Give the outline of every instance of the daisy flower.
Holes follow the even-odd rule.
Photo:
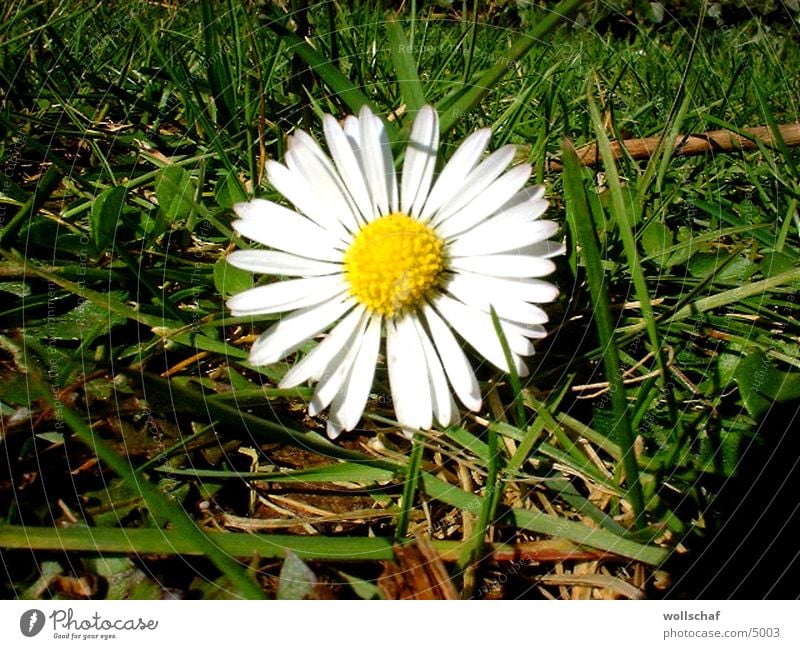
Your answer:
[[[369,397],[383,338],[395,416],[408,436],[416,429],[451,425],[459,415],[452,392],[469,411],[481,410],[480,387],[461,340],[502,371],[510,371],[489,312],[494,307],[509,346],[515,370],[522,376],[528,374],[523,358],[534,352],[532,340],[544,337],[547,314],[536,304],[550,302],[557,296],[557,288],[540,278],[555,270],[550,258],[563,252],[563,245],[548,239],[559,229],[554,222],[540,219],[547,207],[542,186],[524,188],[532,169],[527,163],[510,167],[516,147],[507,145],[481,159],[490,138],[490,129],[481,129],[466,138],[439,173],[435,174],[439,137],[438,112],[426,105],[414,121],[399,179],[383,122],[366,107],[341,123],[328,114],[323,119],[328,155],[310,135],[299,130],[289,137],[285,163],[267,162],[268,181],[295,209],[258,198],[233,206],[238,218],[232,225],[239,234],[269,248],[233,251],[227,258],[231,265],[251,272],[291,278],[259,286],[231,297],[227,303],[234,316],[284,315],[255,341],[248,361],[260,367],[283,359],[323,332],[327,335],[286,373],[279,386],[285,388],[317,382],[308,412],[314,417],[327,408],[327,434],[332,438],[357,426]]]

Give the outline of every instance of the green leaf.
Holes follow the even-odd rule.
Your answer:
[[[106,251],[112,247],[115,239],[115,234],[120,220],[123,207],[125,203],[126,189],[120,185],[103,191],[93,202],[90,215],[90,228],[93,242],[98,252]]]
[[[103,306],[83,299],[79,305],[64,314],[49,318],[45,324],[30,326],[25,331],[29,335],[45,337],[49,340],[80,341],[85,345],[89,344],[99,336],[106,334],[113,327],[124,323],[127,319],[112,312]],[[109,299],[122,300],[127,299],[127,293],[119,291],[113,291],[108,294]]]
[[[120,520],[132,520],[143,521],[151,526],[153,522],[148,520],[143,510],[143,499],[136,485],[118,478],[110,478],[104,487],[96,490],[88,490],[83,494],[85,511],[94,525],[112,527],[119,524]]]
[[[176,219],[188,216],[193,208],[194,198],[196,189],[194,182],[189,174],[183,167],[176,165],[169,165],[161,170],[156,178],[155,189],[160,211],[169,227]]]
[[[641,242],[644,249],[648,256],[653,257],[658,265],[662,266],[668,264],[668,256],[664,251],[674,245],[674,236],[671,230],[661,222],[653,219],[644,229],[641,236]]]
[[[107,600],[127,600],[160,599],[163,595],[163,590],[157,583],[153,581],[129,559],[125,557],[100,557],[87,560],[87,566],[108,582]]]
[[[215,287],[220,294],[226,298],[237,294],[253,287],[253,275],[249,272],[230,265],[224,257],[215,263],[213,273]]]
[[[361,578],[339,570],[338,573],[349,585],[357,596],[364,600],[377,600],[382,599],[382,593],[378,586],[371,582]]]
[[[795,262],[786,254],[779,252],[771,252],[764,255],[759,265],[759,269],[762,275],[767,278],[793,270],[796,266]],[[800,289],[800,282],[794,282],[793,287]]]
[[[59,445],[64,443],[64,438],[63,434],[58,432],[53,431],[49,432],[40,433],[36,435],[37,438],[42,439],[49,442],[53,444],[59,444]]]
[[[743,358],[739,363],[734,373],[734,377],[738,385],[744,406],[752,417],[758,418],[767,413],[773,404],[800,399],[800,373],[794,372],[784,372],[774,367],[764,352],[760,350],[755,350]]]
[[[217,203],[221,208],[228,209],[232,208],[235,203],[246,201],[247,197],[241,186],[241,184],[235,174],[229,173],[218,180],[215,189],[215,195]]]
[[[637,209],[638,191],[629,185],[619,185],[619,188],[612,188],[602,192],[599,196],[600,203],[605,210],[610,213],[614,220],[624,219],[625,223],[635,226],[639,225],[642,219],[642,211]],[[618,192],[618,196],[614,195]]]
[[[34,216],[61,184],[63,176],[63,172],[54,165],[47,169],[40,179],[33,194],[27,200],[7,222],[3,219],[0,223],[0,242],[9,240],[17,234],[22,226],[34,222]],[[80,179],[80,173],[76,176]]]
[[[10,281],[6,282],[0,282],[0,291],[12,294],[18,297],[27,297],[31,295],[31,287],[27,282],[19,281]]]
[[[456,426],[452,426],[444,431],[446,437],[452,440],[465,449],[466,449],[480,459],[483,463],[488,463],[489,459],[488,447],[487,444],[462,427]]]
[[[754,273],[759,266],[746,254],[742,254],[734,258],[721,269],[717,270],[722,258],[720,254],[708,253],[696,253],[687,265],[687,269],[693,277],[705,278],[713,273],[713,283],[740,284]]]
[[[695,451],[695,464],[699,470],[707,473],[718,474],[728,477],[733,476],[737,471],[742,469],[742,451],[743,445],[751,444],[752,440],[740,431],[721,430],[713,436],[705,434],[701,437]]]
[[[316,575],[295,553],[288,550],[280,572],[277,593],[277,600],[300,600],[304,599],[313,592],[317,581]]]

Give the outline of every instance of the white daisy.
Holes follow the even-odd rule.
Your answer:
[[[332,438],[357,426],[369,396],[383,336],[386,340],[386,360],[396,418],[406,432],[454,423],[459,413],[450,389],[470,411],[481,409],[481,391],[459,337],[500,370],[510,371],[489,313],[493,305],[507,340],[516,371],[523,377],[528,372],[522,357],[534,353],[532,340],[543,337],[548,316],[537,304],[553,301],[558,289],[539,278],[555,270],[550,258],[563,252],[563,245],[549,240],[559,226],[541,218],[547,207],[543,186],[524,188],[532,167],[522,163],[507,170],[516,149],[509,144],[480,160],[490,138],[490,129],[480,129],[465,140],[434,179],[440,128],[435,109],[425,106],[414,121],[399,182],[383,122],[366,107],[340,124],[330,114],[324,117],[324,131],[330,156],[303,130],[289,137],[285,163],[267,162],[268,180],[296,209],[258,198],[235,206],[235,231],[270,249],[233,251],[227,259],[233,266],[253,272],[293,278],[262,285],[236,295],[227,302],[233,316],[287,313],[256,340],[248,358],[253,365],[266,365],[287,357],[315,336],[327,331],[324,339],[289,370],[279,385],[284,388],[317,382],[308,411],[313,417],[328,407],[327,434]]]

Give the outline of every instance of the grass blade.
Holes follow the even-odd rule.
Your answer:
[[[509,371],[508,375],[511,388],[513,393],[515,421],[518,428],[524,427],[526,418],[525,413],[520,380],[514,363],[508,343],[493,305],[490,308],[490,314],[494,328],[500,342]]]
[[[477,81],[469,89],[447,108],[441,116],[440,125],[443,133],[452,128],[461,117],[473,110],[492,89],[502,77],[506,75],[512,68],[510,63],[518,61],[542,38],[555,28],[558,24],[577,10],[586,0],[564,0],[526,34],[519,37],[499,59],[497,63],[483,73]]]
[[[412,510],[419,480],[422,458],[424,449],[424,445],[419,434],[415,434],[412,441],[412,448],[409,460],[402,496],[402,508],[401,513],[398,519],[395,535],[398,541],[402,542],[406,539],[411,510]]]
[[[270,20],[266,26],[280,36],[288,45],[288,51],[301,57],[314,72],[348,107],[352,113],[356,114],[362,106],[367,105],[378,115],[382,113],[358,87],[352,82],[327,58],[295,34],[275,20]],[[394,139],[396,128],[392,123],[385,123],[390,140]]]
[[[250,599],[262,599],[264,595],[257,583],[249,576],[243,567],[225,552],[204,532],[200,529],[179,504],[168,498],[150,481],[136,474],[131,464],[120,456],[103,440],[94,434],[84,420],[64,404],[54,399],[52,391],[37,385],[41,394],[84,444],[94,451],[100,460],[110,466],[115,473],[131,484],[135,484],[147,506],[156,516],[169,520],[174,529],[189,541],[198,553],[206,555],[214,564],[239,590],[242,595]]]
[[[413,50],[399,22],[393,17],[387,21],[386,26],[396,78],[402,97],[407,109],[410,113],[415,114],[426,102],[424,90],[419,78],[415,59],[413,54]]]
[[[644,500],[635,453],[633,447],[634,439],[627,413],[627,405],[618,352],[614,338],[614,327],[599,247],[583,184],[581,167],[576,152],[569,142],[563,144],[564,180],[568,223],[575,239],[580,247],[593,304],[594,320],[603,355],[605,373],[611,387],[611,399],[616,428],[623,446],[623,462],[629,499],[638,523],[643,522]]]
[[[661,564],[669,555],[669,550],[660,547],[642,544],[622,537],[606,530],[589,527],[580,523],[549,514],[518,508],[512,508],[498,519],[497,523],[510,524],[529,531],[554,537],[567,539],[580,544],[614,553],[653,565]],[[462,490],[428,473],[423,473],[421,477],[425,491],[430,497],[467,512],[479,512],[483,506],[481,497]]]
[[[49,199],[51,195],[58,187],[63,177],[62,173],[54,166],[50,166],[39,181],[33,194],[18,210],[5,226],[0,229],[0,243],[8,240],[18,233],[26,220],[30,222],[43,204]]]

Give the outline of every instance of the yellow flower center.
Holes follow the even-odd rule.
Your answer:
[[[444,243],[431,228],[400,212],[396,212],[377,219],[361,229],[346,252],[344,258],[345,274],[350,286],[350,293],[372,312],[388,317],[392,317],[407,307],[419,305],[437,281],[444,268]]]

